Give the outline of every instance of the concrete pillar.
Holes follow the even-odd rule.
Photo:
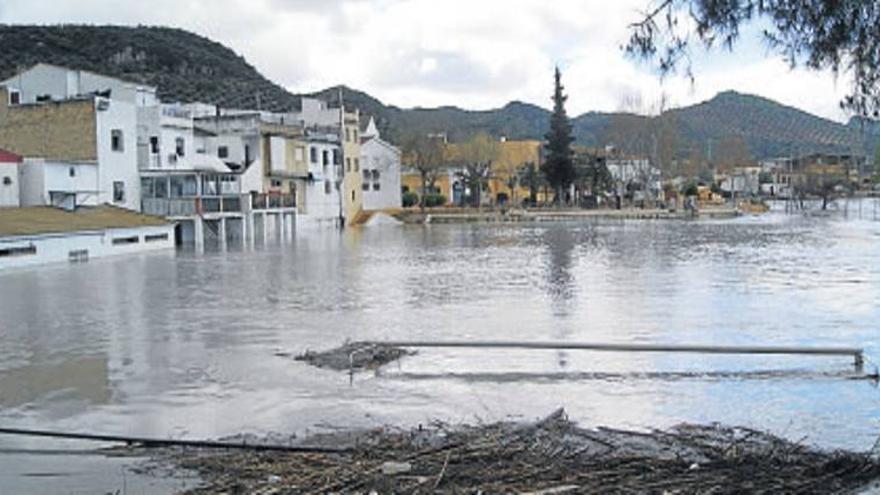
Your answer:
[[[205,244],[205,235],[203,221],[201,217],[196,217],[193,221],[194,244],[196,252],[203,252]]]
[[[227,250],[226,225],[226,217],[221,217],[218,222],[218,237],[219,249],[223,251]]]
[[[244,214],[244,219],[242,227],[243,229],[243,239],[245,239],[245,245],[252,248],[254,245],[255,231],[255,227],[254,223],[255,219],[255,214],[252,212],[248,212]]]
[[[269,224],[266,212],[262,212],[261,215],[263,228],[262,231],[262,237],[261,241],[264,246],[266,245],[268,240],[268,236]]]
[[[286,241],[287,231],[287,226],[285,221],[283,212],[279,212],[277,215],[278,218],[279,230],[278,240],[282,243]]]

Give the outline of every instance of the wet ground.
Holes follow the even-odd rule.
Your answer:
[[[438,418],[454,423],[540,417],[561,406],[579,424],[641,429],[713,421],[756,428],[821,447],[867,450],[880,434],[880,393],[870,381],[848,379],[853,365],[848,358],[658,355],[544,351],[428,349],[374,371],[359,372],[350,384],[347,372],[316,368],[292,358],[307,350],[325,350],[349,340],[410,339],[552,340],[706,344],[837,345],[866,347],[868,359],[880,358],[880,224],[875,203],[870,199],[857,209],[810,217],[776,214],[717,221],[604,221],[519,225],[379,226],[357,230],[302,233],[293,243],[222,252],[154,254],[0,273],[0,424],[5,426],[183,438],[215,438],[241,433],[285,432],[303,435],[331,428],[359,428],[391,423],[409,427]],[[43,456],[45,469],[20,449],[68,449],[41,440],[0,437],[0,467],[0,483],[16,492],[92,493],[118,481],[76,488],[92,467],[58,470],[53,456]],[[146,486],[139,493],[163,492]]]

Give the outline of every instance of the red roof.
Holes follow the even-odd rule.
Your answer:
[[[0,149],[0,163],[22,163],[22,156],[12,153],[2,149]]]

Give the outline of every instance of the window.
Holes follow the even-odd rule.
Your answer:
[[[273,179],[270,183],[272,188],[280,188],[282,185],[282,181],[280,180]]]
[[[176,155],[181,157],[185,156],[185,140],[183,137],[179,137],[175,139],[176,149]]]
[[[354,158],[354,171],[357,172],[359,171],[359,158]]]
[[[309,147],[310,157],[310,162],[313,163],[317,163],[318,161],[317,148],[313,147]]]
[[[165,241],[169,239],[169,235],[167,233],[163,233],[161,234],[157,234],[145,235],[144,240],[149,243],[150,242]]]
[[[7,176],[4,176],[3,181],[3,185],[8,186],[12,185],[12,181],[11,177]]]
[[[74,167],[69,167],[69,171],[68,172],[70,177],[72,178],[76,176],[76,168]]]
[[[373,190],[375,191],[379,191],[380,189],[380,183],[378,182],[374,182],[373,185]]]
[[[83,262],[88,261],[89,257],[89,251],[86,249],[82,249],[78,250],[71,250],[68,254],[68,258],[70,262]]]
[[[350,129],[346,127],[345,130],[345,141],[347,142],[351,141],[351,138]]]
[[[5,248],[0,248],[0,257],[7,257],[20,256],[35,255],[37,251],[35,245],[30,245],[26,246]]]
[[[122,245],[135,244],[139,243],[139,238],[136,234],[135,236],[124,237],[120,238],[115,238],[111,241],[113,245]]]
[[[379,181],[380,179],[380,172],[378,169],[374,169],[372,172],[372,177],[374,181]]]
[[[358,140],[358,131],[359,130],[355,129],[351,132],[353,132],[353,139],[356,143]]]
[[[19,105],[21,102],[21,95],[19,91],[15,90],[11,90],[9,94],[9,105]]]
[[[364,191],[368,191],[370,186],[371,185],[367,182],[364,182],[362,185],[362,190]]]
[[[324,190],[325,194],[329,195],[331,193],[331,189],[332,189],[331,183],[329,180],[325,180],[324,183]]]
[[[329,165],[330,161],[330,156],[328,151],[323,149],[322,154],[322,164],[326,166],[327,165]]]
[[[335,165],[339,165],[341,164],[341,160],[340,153],[338,149],[334,149],[333,152],[333,164]]]
[[[159,140],[158,136],[151,136],[150,139],[150,153],[153,154],[158,154],[159,152]]]
[[[363,172],[363,180],[365,181],[369,181],[371,177],[370,171],[366,169],[364,169]]]
[[[125,201],[125,185],[123,181],[113,181],[113,202],[120,203]]]
[[[112,129],[111,132],[111,147],[112,151],[123,152],[124,148],[123,131],[119,129]]]
[[[351,193],[351,201],[354,202],[355,200],[356,195],[355,190],[352,190]]]
[[[218,158],[219,158],[223,159],[228,158],[229,152],[228,147],[226,146],[219,146],[218,149]]]
[[[347,172],[351,172],[352,167],[351,166],[351,158],[347,158],[345,159],[346,163],[346,170]]]

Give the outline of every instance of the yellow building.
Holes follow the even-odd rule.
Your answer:
[[[510,186],[510,177],[518,177],[521,169],[526,163],[533,163],[539,168],[542,161],[542,142],[537,140],[503,140],[498,143],[498,156],[492,163],[488,185],[488,190],[483,192],[482,199],[484,205],[494,205],[504,203],[519,204],[530,195],[528,188],[520,185],[512,190]],[[458,171],[462,168],[456,164],[459,144],[446,144],[446,152],[449,166],[439,174],[435,183],[436,192],[444,195],[450,205],[459,204],[460,200]],[[421,178],[418,172],[411,168],[404,168],[401,182],[403,189],[421,194]],[[539,192],[539,201],[543,193]]]
[[[301,127],[291,125],[262,123],[260,127],[263,165],[263,186],[262,191],[270,193],[291,194],[297,194],[297,183],[308,176],[307,145]]]
[[[361,167],[360,160],[361,153],[360,148],[360,116],[357,108],[352,112],[346,112],[344,107],[341,112],[342,118],[342,143],[344,166],[342,186],[344,216],[349,223],[353,222],[363,210],[363,200]]]

